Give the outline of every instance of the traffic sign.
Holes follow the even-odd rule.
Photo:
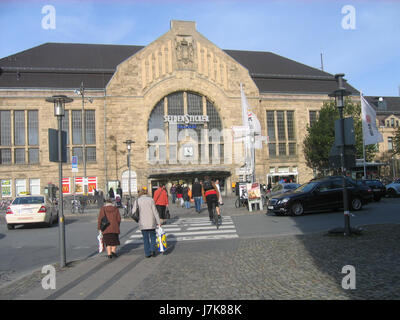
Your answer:
[[[76,156],[72,156],[72,162],[71,160],[72,168],[72,172],[78,172],[78,157]]]

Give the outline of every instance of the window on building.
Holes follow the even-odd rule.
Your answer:
[[[23,111],[14,111],[14,145],[19,146],[24,146],[25,144],[25,112]]]
[[[272,158],[276,158],[276,143],[270,143],[268,144],[269,148],[269,157]]]
[[[287,122],[288,140],[295,140],[294,120],[294,111],[287,111],[286,114]]]
[[[279,143],[279,156],[285,156],[287,155],[286,150],[286,143]]]
[[[29,110],[28,113],[28,145],[33,146],[37,146],[39,143],[39,139],[38,132],[39,134],[38,119],[38,111],[36,110]]]
[[[16,195],[18,195],[27,191],[26,186],[26,180],[24,179],[15,179],[15,189]]]
[[[150,115],[148,123],[148,140],[149,144],[148,153],[148,158],[152,161],[162,163],[175,163],[180,161],[182,156],[184,160],[203,162],[203,160],[209,159],[211,161],[222,161],[224,156],[224,146],[222,132],[222,122],[218,112],[213,103],[203,96],[193,92],[175,92],[161,99],[155,106]],[[178,123],[172,121],[164,122],[164,115],[173,116],[183,116],[186,114],[193,116],[208,116],[208,122],[200,120],[186,122],[178,120]],[[187,152],[185,157],[183,145],[190,147],[184,150],[191,150],[192,156]],[[201,135],[207,132],[209,137]],[[158,133],[154,129],[159,129]]]
[[[11,112],[9,111],[0,111],[0,146],[11,146]]]
[[[270,157],[277,157],[290,155],[291,156],[296,154],[296,141],[294,111],[287,110],[289,111],[267,111],[267,130],[269,137],[270,144],[275,141],[275,137],[277,136],[279,141],[278,146],[278,154],[272,150],[270,150]],[[275,144],[271,148],[275,150],[276,146]]]
[[[295,156],[296,154],[296,143],[289,143],[289,156]]]
[[[72,110],[72,144],[76,145],[77,144],[81,144],[83,143],[82,138],[82,114],[81,110]]]
[[[267,111],[267,128],[269,140],[274,142],[276,140],[275,135],[275,118],[274,111]]]
[[[11,150],[12,149],[0,149],[0,164],[10,164],[12,163]]]
[[[95,111],[93,110],[85,110],[85,132],[86,130],[85,143],[88,144],[96,144],[96,140],[95,121]]]
[[[388,139],[388,148],[389,152],[391,150],[393,150],[393,139],[394,138],[390,137]]]
[[[86,150],[86,158],[87,162],[96,162],[96,148],[94,147],[87,147],[85,148]]]
[[[394,118],[391,118],[391,127],[394,127]]]
[[[281,141],[286,140],[285,122],[284,119],[284,111],[277,111],[277,124],[278,136],[278,140]]]
[[[41,194],[40,189],[40,179],[29,179],[30,194],[35,195],[39,195]]]
[[[15,164],[25,164],[25,149],[23,148],[17,148],[13,150],[15,151]]]
[[[39,162],[39,149],[35,148],[29,148],[28,151],[28,158],[29,164],[38,164]]]
[[[309,122],[310,128],[317,120],[317,111],[309,111]]]

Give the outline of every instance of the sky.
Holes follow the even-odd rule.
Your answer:
[[[48,42],[100,44],[148,45],[170,30],[170,20],[182,20],[195,21],[198,32],[222,49],[271,52],[321,70],[321,52],[324,71],[332,74],[343,73],[348,82],[366,96],[400,96],[400,1],[390,0],[274,0],[96,0],[69,1],[65,0],[0,0],[0,59]]]

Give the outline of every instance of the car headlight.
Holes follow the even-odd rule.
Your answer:
[[[280,199],[279,204],[283,204],[287,203],[290,199],[291,198],[285,198],[281,200]]]

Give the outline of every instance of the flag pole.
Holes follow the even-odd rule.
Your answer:
[[[367,178],[366,173],[366,154],[365,147],[364,132],[364,128],[363,130],[362,135],[363,151],[363,164],[364,172],[363,177],[364,175],[364,180],[368,179]],[[362,92],[360,90],[360,104],[361,102],[362,96]],[[362,122],[362,128],[364,125],[362,120]],[[362,111],[361,112],[362,114]]]

